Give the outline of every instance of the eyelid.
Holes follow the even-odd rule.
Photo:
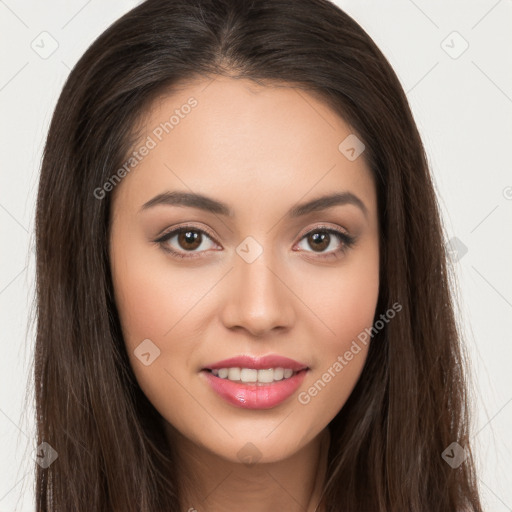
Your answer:
[[[167,228],[158,235],[157,236],[155,242],[163,238],[167,235],[182,228],[184,229],[189,228],[193,228],[198,230],[204,232],[218,244],[216,239],[216,235],[208,228],[204,226],[198,226],[192,222],[188,222]],[[297,235],[295,236],[299,238],[299,242],[306,235],[310,233],[311,231],[323,229],[336,231],[348,236],[350,236],[349,232],[345,229],[338,226],[336,227],[331,226],[325,223],[321,223],[310,228],[306,228]]]
[[[337,259],[339,255],[345,255],[346,252],[353,248],[357,241],[358,237],[349,233],[346,229],[338,226],[334,227],[323,223],[317,225],[306,229],[298,236],[298,241],[294,246],[294,250],[297,245],[299,245],[306,236],[312,233],[319,232],[326,232],[337,237],[341,244],[340,248],[326,252],[315,253],[315,251],[304,251],[306,258],[317,261],[333,259]]]
[[[325,230],[334,231],[347,236],[351,236],[347,230],[338,226],[335,227],[326,223],[321,223],[310,228],[309,227],[300,232],[298,236],[299,241],[306,235],[313,231],[320,230]]]
[[[217,242],[216,237],[213,233],[209,228],[203,226],[199,227],[192,222],[187,223],[179,224],[166,229],[158,235],[154,241],[159,242],[168,235],[182,229],[186,230],[188,228],[193,229],[206,234],[218,245],[221,245]]]
[[[342,243],[342,248],[323,253],[318,253],[316,259],[327,258],[333,256],[339,252],[344,252],[352,247],[356,240],[355,236],[349,234],[347,230],[338,226],[333,227],[324,223],[319,224],[305,229],[298,236],[298,240],[294,247],[298,244],[309,234],[318,231],[325,231],[336,234]],[[199,227],[192,221],[165,229],[153,242],[161,245],[178,234],[180,230],[185,230],[189,229],[204,233],[217,245],[221,246],[217,241],[215,236],[209,228],[203,226]],[[191,251],[178,251],[166,247],[166,251],[180,258],[192,258],[199,257],[202,253],[209,252],[204,250],[199,252]],[[304,251],[308,253],[311,251]]]

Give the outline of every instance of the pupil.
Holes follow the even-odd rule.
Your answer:
[[[325,249],[329,244],[328,245],[329,239],[329,234],[327,233],[316,233],[311,236],[314,242],[314,246],[319,249]]]
[[[191,249],[197,248],[200,244],[200,238],[199,233],[192,231],[185,231],[180,234],[179,239],[179,240],[182,245],[188,246],[187,245],[190,247],[186,247],[186,248]],[[191,248],[190,246],[191,244],[192,246]],[[198,242],[199,239],[199,244]]]

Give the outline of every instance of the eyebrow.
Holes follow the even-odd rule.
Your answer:
[[[144,204],[140,210],[143,211],[158,205],[164,205],[190,207],[200,209],[208,212],[233,218],[235,213],[226,204],[201,194],[175,191],[159,194]],[[300,204],[290,209],[286,216],[291,218],[295,218],[336,206],[350,204],[356,206],[368,217],[368,210],[366,206],[360,198],[350,192],[342,192],[322,196],[305,203]]]

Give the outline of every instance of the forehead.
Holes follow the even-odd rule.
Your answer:
[[[130,171],[116,191],[120,201],[128,200],[139,207],[156,195],[173,190],[198,193],[216,197],[233,206],[234,212],[253,214],[263,206],[270,207],[270,203],[292,203],[313,198],[328,192],[349,190],[361,197],[371,211],[376,200],[372,176],[363,155],[351,161],[340,149],[340,143],[355,135],[348,124],[317,96],[289,84],[260,85],[248,80],[223,77],[215,77],[187,83],[154,101],[144,117],[138,132],[140,137],[133,150],[138,153],[137,161],[132,159]]]

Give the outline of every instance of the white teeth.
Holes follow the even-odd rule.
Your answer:
[[[275,368],[273,377],[275,381],[278,381],[283,379],[284,375],[284,369],[282,368]]]
[[[257,378],[258,382],[270,383],[273,382],[274,378],[274,370],[272,369],[259,369],[258,372]]]
[[[240,368],[229,368],[227,377],[228,377],[229,380],[233,380],[236,381],[240,380],[240,375],[241,373]]]
[[[235,367],[233,368],[223,368],[211,370],[214,375],[220,378],[238,382],[251,383],[270,383],[289,378],[296,373],[291,369],[285,369],[281,367],[256,370],[258,369],[240,368]]]
[[[257,382],[258,380],[258,370],[254,369],[241,368],[240,373],[240,379],[241,381],[246,383],[251,382]]]

